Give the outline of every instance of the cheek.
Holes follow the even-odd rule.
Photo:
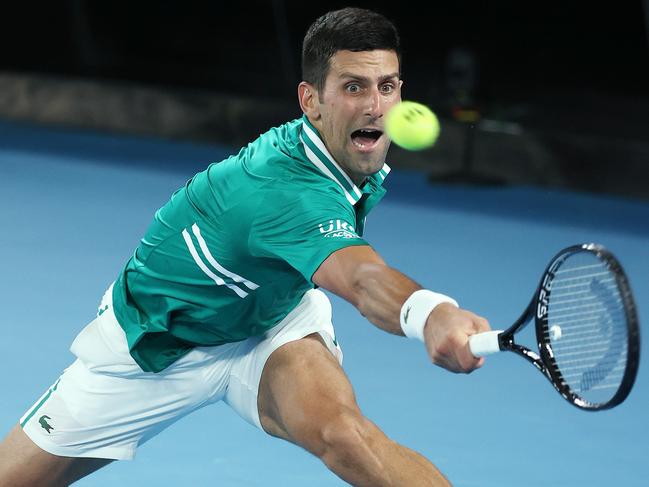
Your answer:
[[[329,142],[332,146],[344,148],[351,140],[349,136],[350,127],[355,116],[354,108],[340,103],[333,103],[327,103],[323,105],[323,129],[330,139]]]
[[[349,107],[339,107],[338,109],[336,121],[336,127],[339,132],[346,137],[354,123],[354,120],[358,120],[358,115],[354,110]]]
[[[339,115],[331,119],[330,133],[336,140],[336,145],[344,145],[346,136],[347,133],[346,118],[340,114]]]
[[[390,100],[385,106],[385,113],[386,113],[393,107],[401,102],[401,98],[400,95],[399,95]]]

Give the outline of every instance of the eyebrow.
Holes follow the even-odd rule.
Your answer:
[[[342,78],[348,78],[366,82],[370,82],[373,81],[366,77],[348,72],[344,72],[339,76]],[[381,76],[378,81],[383,82],[387,80],[396,78],[399,79],[399,73],[395,72],[387,75]]]

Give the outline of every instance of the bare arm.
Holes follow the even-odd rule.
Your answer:
[[[313,276],[314,283],[340,296],[352,304],[370,321],[378,327],[393,334],[403,335],[399,318],[402,305],[411,294],[422,287],[399,271],[388,266],[378,254],[369,246],[351,246],[335,252],[327,258]],[[489,325],[485,319],[465,310],[459,309],[449,304],[441,304],[435,308],[428,318],[424,332],[426,347],[432,362],[454,372],[469,372],[482,365],[484,359],[476,359],[470,352],[468,345],[468,337],[475,333],[489,330]]]
[[[339,250],[328,257],[313,276],[314,283],[331,291],[351,303],[371,322],[380,328],[392,334],[403,335],[399,320],[399,313],[402,305],[409,295],[422,287],[398,271],[387,266],[381,257],[370,246],[353,246]]]

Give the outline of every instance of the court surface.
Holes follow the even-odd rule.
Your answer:
[[[230,153],[227,148],[38,128],[0,121],[0,310],[0,350],[0,435],[4,435],[72,360],[68,347],[79,330],[93,318],[99,299],[134,249],[157,208],[196,171]],[[334,297],[334,323],[345,354],[344,366],[353,382],[362,410],[392,437],[431,458],[456,486],[531,487],[646,486],[649,478],[648,363],[643,356],[635,388],[625,403],[612,411],[585,413],[564,402],[540,374],[517,356],[508,353],[489,358],[484,368],[469,376],[454,375],[429,364],[422,344],[384,334],[364,320],[351,306]],[[528,187],[477,188],[429,185],[421,174],[394,169],[386,184],[390,192],[369,218],[365,236],[389,263],[426,286],[455,297],[461,305],[487,317],[494,328],[509,326],[526,306],[548,260],[565,245],[589,241],[601,242],[616,253],[625,268],[637,298],[641,327],[649,321],[649,203]],[[85,486],[326,486],[343,484],[316,459],[292,445],[270,438],[241,420],[224,405],[216,405],[185,418],[142,447],[134,461],[115,463],[75,485]],[[645,356],[649,348],[647,327],[641,329]]]

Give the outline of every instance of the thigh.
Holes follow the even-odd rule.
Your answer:
[[[308,449],[313,442],[309,435],[318,433],[318,426],[334,420],[341,414],[356,417],[361,416],[351,384],[338,361],[326,346],[319,335],[315,334],[287,344],[275,351],[268,360],[264,369],[259,388],[258,405],[260,418],[263,429],[270,434],[298,444]]]
[[[30,440],[18,424],[0,444],[0,487],[9,486],[15,487],[26,486],[54,486],[67,485],[95,471],[113,461],[112,460],[96,458],[81,458],[65,457],[53,455],[43,450]]]
[[[411,486],[450,485],[431,463],[420,455],[392,441],[375,425],[361,414],[350,383],[339,364],[316,335],[311,335],[303,339],[289,343],[275,351],[269,359],[263,372],[259,394],[259,410],[262,426],[268,433],[295,443],[320,458],[328,468],[342,479],[352,485],[385,486],[390,485]]]
[[[319,290],[311,290],[305,294],[298,306],[283,320],[275,327],[264,334],[236,344],[236,355],[233,361],[224,400],[230,406],[245,420],[263,430],[259,417],[258,396],[262,374],[270,357],[277,355],[277,351],[295,342],[300,342],[307,336],[311,335],[319,337],[314,343],[318,343],[318,348],[323,348],[327,358],[337,363],[342,361],[342,351],[335,338],[335,334],[331,319],[331,305],[325,294]],[[322,347],[323,342],[327,347]]]

